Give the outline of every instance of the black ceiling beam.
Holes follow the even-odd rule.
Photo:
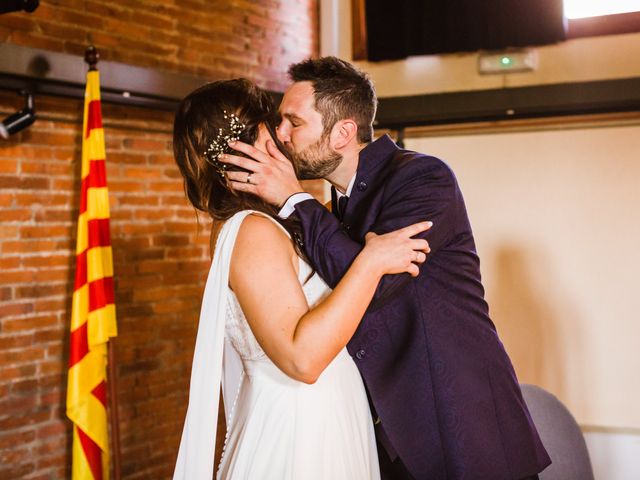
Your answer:
[[[380,98],[375,127],[395,129],[415,126],[436,125],[555,116],[632,111],[640,111],[640,77],[633,78],[456,92]],[[0,89],[27,90],[35,94],[50,95],[82,99],[84,94],[87,67],[83,57],[8,44],[0,44]],[[174,111],[180,99],[199,86],[213,79],[132,66],[116,62],[100,61],[98,65],[101,79],[102,102],[143,107],[168,111]],[[278,103],[282,96],[281,92],[271,92]]]
[[[37,94],[83,99],[84,95],[88,65],[84,62],[84,57],[10,44],[0,44],[0,88],[14,90],[27,90]],[[101,96],[103,102],[124,105],[136,106],[168,111],[174,111],[179,101],[190,92],[207,82],[215,79],[133,66],[117,62],[100,60],[96,66],[100,72]],[[279,103],[282,94],[278,92],[271,92]]]
[[[60,96],[84,99],[87,67],[84,57],[9,44],[0,44],[0,87],[5,89],[26,88],[36,94]],[[184,74],[165,72],[103,60],[98,62],[97,67],[100,72],[101,95],[104,102],[140,106],[170,111],[174,110],[180,98],[204,83],[206,79]]]
[[[375,126],[379,128],[399,128],[417,126],[449,124],[572,115],[618,112],[625,111],[640,111],[640,77],[633,78],[506,88],[410,96],[381,98]]]

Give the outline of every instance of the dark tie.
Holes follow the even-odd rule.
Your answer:
[[[348,196],[344,195],[338,199],[338,203],[337,214],[338,219],[342,221],[344,218],[344,214],[345,214],[348,201]]]

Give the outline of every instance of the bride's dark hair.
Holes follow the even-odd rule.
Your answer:
[[[196,209],[206,212],[215,220],[225,220],[242,210],[256,210],[267,214],[280,223],[293,236],[302,234],[299,223],[293,219],[281,219],[278,215],[279,209],[265,202],[253,194],[234,191],[228,187],[226,178],[219,173],[219,168],[206,158],[204,153],[220,131],[229,132],[230,124],[227,114],[235,114],[244,127],[238,139],[246,144],[254,144],[258,136],[258,126],[264,124],[279,149],[286,155],[275,134],[277,122],[277,112],[271,96],[252,82],[243,78],[209,83],[197,89],[188,95],[180,102],[174,119],[173,144],[174,157],[184,179],[185,192],[188,199]],[[294,243],[297,253],[304,256],[295,241]],[[230,150],[233,154],[245,156],[238,152]],[[230,165],[228,170],[240,170]]]

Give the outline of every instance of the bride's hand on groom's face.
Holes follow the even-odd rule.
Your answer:
[[[243,153],[252,158],[247,158],[229,154],[225,154],[220,157],[221,162],[241,167],[249,172],[241,172],[227,171],[226,175],[233,190],[253,193],[269,203],[281,207],[290,196],[303,190],[297,178],[292,164],[277,148],[270,139],[266,143],[268,154],[250,145],[238,141],[228,144],[235,150]]]

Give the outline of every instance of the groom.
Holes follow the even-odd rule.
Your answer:
[[[372,142],[372,126],[377,103],[375,91],[367,76],[348,63],[332,56],[293,64],[288,71],[292,82],[279,106],[282,119],[276,134],[289,152],[299,179],[324,178],[332,184],[332,214],[302,190],[290,162],[270,143],[268,155],[240,142],[232,146],[255,160],[229,155],[224,161],[243,167],[253,173],[235,172],[230,176],[235,189],[255,193],[270,203],[282,206],[281,216],[293,215],[301,222],[303,234],[298,240],[322,278],[334,288],[364,244],[366,232],[385,233],[419,221],[430,220],[434,226],[424,234],[432,250],[416,279],[406,274],[384,277],[363,320],[347,347],[360,371],[368,391],[374,419],[383,479],[443,480],[450,479],[509,480],[533,478],[550,463],[522,397],[516,375],[488,314],[473,236],[461,193],[452,170],[438,158],[398,148],[387,135]]]

